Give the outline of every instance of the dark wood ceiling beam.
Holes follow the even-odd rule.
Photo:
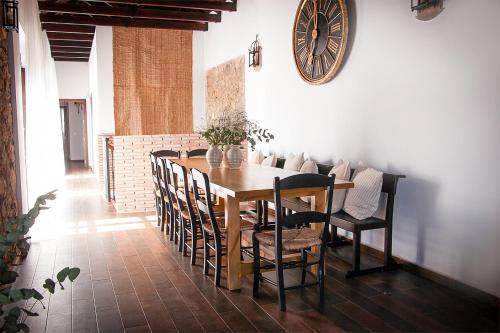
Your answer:
[[[76,58],[58,57],[54,57],[54,61],[61,61],[78,62],[88,62],[88,59],[82,58]]]
[[[167,29],[190,30],[208,31],[208,23],[159,20],[133,19],[127,18],[92,17],[90,17],[83,15],[59,15],[52,13],[46,13],[44,14],[40,14],[40,18],[41,22],[50,23],[57,23],[76,24],[91,25],[114,26],[137,27],[150,28]]]
[[[91,48],[92,46],[92,42],[84,41],[77,41],[57,40],[53,40],[49,39],[49,42],[51,46],[55,46],[74,47],[82,47]]]
[[[178,11],[158,9],[147,9],[137,6],[119,7],[93,6],[73,4],[67,4],[47,2],[39,2],[39,9],[43,12],[74,14],[80,14],[120,17],[148,19],[202,22],[221,22],[221,13],[208,13],[189,11]]]
[[[91,52],[91,48],[71,47],[55,46],[51,46],[51,50],[54,52],[76,53],[81,53],[88,54]]]
[[[95,37],[91,34],[87,34],[67,33],[51,32],[47,32],[47,37],[48,35],[49,40],[68,40],[89,41],[93,41],[93,37]]]
[[[78,33],[81,33],[94,34],[95,30],[95,26],[76,25],[70,24],[45,23],[42,23],[42,29],[52,32]]]
[[[74,53],[58,52],[52,51],[52,57],[65,58],[63,57],[79,58],[83,58],[88,59],[90,55],[89,53]]]
[[[173,8],[196,9],[204,10],[223,11],[237,11],[237,0],[230,2],[209,0],[203,1],[173,0],[145,0],[141,1],[137,0],[92,0],[88,2],[114,3],[144,6],[157,6]]]

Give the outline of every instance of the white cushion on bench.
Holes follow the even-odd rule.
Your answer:
[[[314,161],[308,160],[309,161],[305,161],[300,169],[299,173],[309,173],[318,174],[318,167],[316,163]],[[305,202],[310,203],[311,201],[311,197],[309,196],[301,197],[301,199]]]
[[[261,165],[264,166],[276,167],[277,161],[276,155],[275,154],[271,154],[262,161]]]
[[[372,216],[378,209],[382,186],[383,178],[383,173],[377,170],[365,166],[360,163],[359,167],[356,170],[352,178],[352,182],[354,183],[354,188],[348,190],[347,193],[344,204],[344,211],[356,219],[362,220]]]
[[[286,159],[284,165],[283,169],[286,170],[295,171],[299,171],[302,166],[304,162],[303,152],[297,155],[290,153]]]
[[[264,158],[262,151],[259,149],[257,149],[250,154],[248,162],[250,164],[261,164]]]
[[[328,175],[335,174],[337,180],[349,180],[351,171],[350,162],[340,159],[331,170]],[[332,209],[332,213],[339,212],[343,207],[346,194],[346,189],[341,189],[339,190],[334,190],[333,199]]]

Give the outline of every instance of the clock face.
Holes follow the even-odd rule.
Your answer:
[[[333,78],[340,66],[347,42],[348,24],[347,7],[346,9],[345,0],[301,0],[295,19],[293,35],[293,42],[294,56],[297,69],[304,80],[312,84],[320,84],[328,82]]]

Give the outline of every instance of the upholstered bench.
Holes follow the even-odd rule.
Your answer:
[[[333,247],[346,244],[346,239],[341,239],[337,233],[337,227],[350,232],[353,234],[352,246],[353,244],[352,270],[348,271],[346,276],[350,277],[374,272],[391,270],[399,266],[392,257],[392,235],[394,204],[395,196],[397,188],[398,180],[406,177],[403,175],[397,175],[384,173],[381,193],[386,193],[385,217],[383,218],[373,216],[363,220],[359,220],[342,211],[333,214],[330,222],[331,228],[332,239],[330,243]],[[361,231],[383,229],[385,230],[384,253],[384,265],[362,270],[360,266]],[[310,210],[312,203],[308,203],[298,198],[290,198],[285,200],[284,204],[286,208],[295,211],[303,211]],[[327,175],[331,170],[333,166],[324,164],[318,164],[318,173]],[[278,159],[276,166],[282,168],[284,164],[285,159]],[[352,170],[351,176],[356,171]],[[385,199],[381,197],[381,200]]]

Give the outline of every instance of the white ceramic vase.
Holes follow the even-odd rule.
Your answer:
[[[206,159],[208,164],[210,168],[219,168],[223,159],[223,155],[224,155],[220,148],[217,146],[210,146],[206,154]]]
[[[237,145],[231,145],[230,149],[226,151],[226,162],[229,169],[239,169],[241,166],[243,159],[243,154],[239,146]]]

